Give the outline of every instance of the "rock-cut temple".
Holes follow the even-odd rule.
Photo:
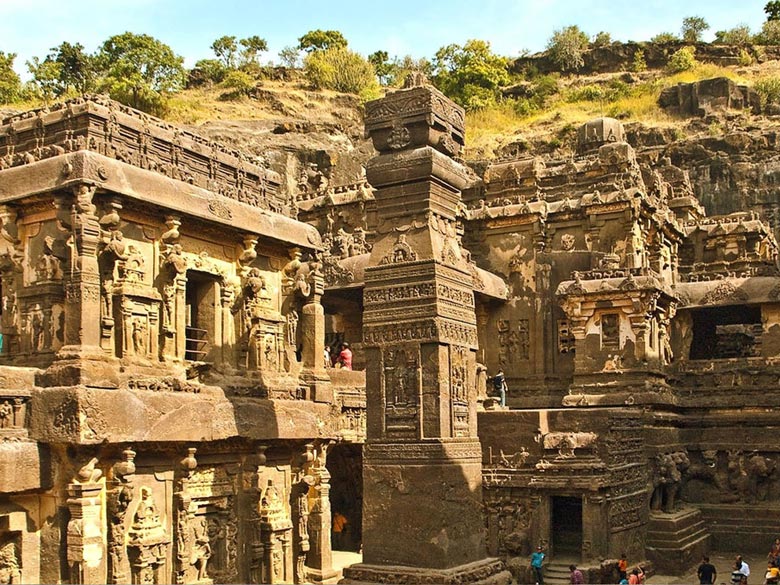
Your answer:
[[[0,126],[0,583],[310,583],[499,584],[532,582],[527,555],[542,545],[551,563],[576,562],[591,583],[615,582],[618,557],[666,574],[688,569],[708,550],[762,550],[776,536],[779,517],[780,285],[775,234],[755,210],[709,217],[694,194],[687,171],[666,160],[639,160],[619,121],[602,117],[580,127],[575,155],[564,159],[528,155],[471,169],[460,157],[465,134],[464,111],[421,79],[365,106],[365,127],[376,151],[359,183],[310,194],[288,193],[281,174],[262,161],[97,95],[6,118]],[[353,353],[353,370],[330,367],[323,352],[346,341]],[[362,551],[362,561],[336,572],[332,549]],[[501,370],[507,379],[507,406],[494,395],[492,379]]]

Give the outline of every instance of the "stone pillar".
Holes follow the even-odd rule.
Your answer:
[[[295,473],[293,480],[291,493],[292,519],[294,527],[293,535],[295,540],[295,583],[308,583],[307,576],[306,561],[310,548],[309,525],[309,491],[315,480],[309,472],[311,463],[314,459],[313,444],[306,444],[303,450],[297,457],[297,461],[292,462]]]
[[[318,402],[333,402],[333,393],[324,364],[325,317],[323,307],[320,302],[324,289],[324,279],[319,270],[314,270],[310,275],[311,294],[302,308],[301,322],[302,332],[302,378],[311,389],[311,398]]]
[[[67,488],[68,494],[67,505],[71,516],[67,526],[67,559],[70,583],[91,584],[106,583],[106,565],[104,549],[104,536],[102,528],[102,519],[103,485],[100,481],[101,471],[95,467],[98,459],[94,459],[80,469],[77,477]]]
[[[476,362],[477,336],[472,267],[458,237],[457,218],[462,188],[470,182],[467,170],[453,159],[463,145],[464,111],[431,86],[417,84],[366,105],[366,128],[380,154],[367,165],[367,178],[375,188],[379,230],[365,274],[363,340],[366,349],[367,437],[364,453],[363,563],[345,569],[346,582],[397,583],[509,583],[511,577],[500,560],[487,558],[482,507],[481,447],[476,430]]]
[[[307,557],[308,577],[313,583],[321,583],[337,575],[332,565],[331,527],[330,486],[330,474],[326,468],[327,452],[333,441],[324,441],[317,446],[317,454],[311,469],[315,482],[310,494],[311,502],[309,520],[309,531],[310,549]]]
[[[134,488],[133,481],[135,476],[134,451],[128,448],[123,451],[123,459],[113,466],[113,479],[112,486],[107,495],[107,505],[109,532],[108,537],[109,560],[108,569],[109,578],[108,582],[114,584],[128,583],[130,575],[125,541],[126,535],[126,519],[128,507],[134,496]]]
[[[260,521],[262,552],[262,578],[260,582],[265,584],[294,583],[293,568],[293,557],[291,547],[292,532],[293,527],[280,495],[272,480],[269,479],[262,495],[260,507]]]
[[[57,386],[86,385],[96,387],[114,388],[118,386],[118,370],[113,359],[101,347],[101,284],[97,252],[101,232],[93,199],[97,186],[87,183],[82,183],[72,187],[72,196],[60,196],[56,197],[57,218],[71,233],[65,244],[69,249],[69,265],[65,268],[64,344],[57,354],[57,358],[42,378],[44,385]]]
[[[2,301],[3,310],[0,322],[2,328],[3,342],[0,354],[3,358],[11,357],[19,351],[19,308],[17,300],[17,288],[22,284],[22,263],[23,255],[19,247],[16,210],[3,204],[0,208],[0,220],[2,224],[1,236],[13,243],[13,249],[7,253],[0,256],[0,281],[2,285]]]

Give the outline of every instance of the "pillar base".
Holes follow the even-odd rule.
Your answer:
[[[300,379],[309,387],[309,398],[315,402],[333,403],[334,395],[330,378],[324,369],[320,372],[308,369],[304,369],[301,373]]]
[[[66,386],[76,386],[80,385],[97,388],[118,388],[120,384],[119,375],[119,361],[99,348],[75,346],[66,347],[59,351],[55,360],[45,371],[37,376],[36,383],[41,386],[47,387]]]
[[[460,585],[464,584],[483,585],[510,585],[512,578],[511,574],[500,559],[490,558],[447,569],[435,569],[417,568],[402,566],[387,566],[363,564],[356,564],[344,569],[344,579],[339,582],[345,585],[362,585],[386,583],[403,583],[407,585],[420,585],[434,583],[445,585]]]
[[[316,584],[320,584],[333,579],[338,575],[337,571],[333,569],[323,570],[314,569],[308,566],[307,565],[306,570],[307,577],[309,582]]]

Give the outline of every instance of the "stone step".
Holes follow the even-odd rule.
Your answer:
[[[666,548],[670,547],[681,546],[688,542],[694,541],[698,539],[703,535],[708,534],[706,526],[702,520],[694,524],[684,527],[672,532],[668,532],[648,530],[646,542],[657,548]]]

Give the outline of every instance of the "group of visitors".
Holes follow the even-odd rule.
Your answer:
[[[780,538],[777,538],[772,545],[767,558],[767,568],[763,582],[764,585],[780,585]],[[747,585],[750,574],[750,568],[748,563],[743,559],[742,555],[736,555],[731,574],[730,582],[734,585]],[[712,585],[716,582],[717,572],[715,566],[711,564],[708,556],[703,556],[702,561],[698,568],[697,573],[700,585]]]
[[[620,579],[619,583],[630,585],[642,585],[645,581],[645,574],[641,567],[637,565],[629,575],[628,570],[628,564],[625,553],[623,553],[618,563],[618,568],[620,575]],[[531,567],[533,571],[536,585],[544,585],[543,574],[543,566],[546,555],[542,546],[538,546],[535,551],[531,556]],[[581,570],[575,565],[569,565],[570,577],[570,583],[573,585],[581,585],[585,583],[585,577]]]
[[[352,352],[348,343],[344,342],[337,346],[334,345],[333,347],[326,345],[324,349],[324,365],[327,369],[333,367],[348,370],[352,370]],[[338,354],[335,353],[338,348]]]

